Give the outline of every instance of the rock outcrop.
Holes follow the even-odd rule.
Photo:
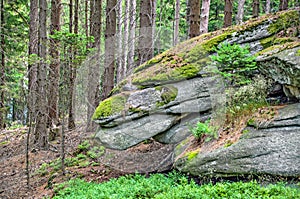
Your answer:
[[[273,47],[273,53],[258,57],[258,64],[260,71],[270,77],[275,81],[283,85],[284,91],[287,97],[300,99],[300,47],[297,47],[279,52],[279,50]]]
[[[243,45],[249,45],[252,53],[260,56],[258,60],[259,70],[277,82],[284,85],[286,91],[290,96],[299,98],[299,50],[300,43],[298,37],[300,10],[290,10],[250,21],[242,25],[202,35],[182,43],[152,59],[135,69],[134,73],[117,85],[111,93],[111,97],[101,102],[94,114],[93,119],[100,127],[94,138],[100,144],[112,150],[125,150],[151,139],[166,145],[177,145],[191,134],[189,128],[199,121],[204,121],[213,116],[215,110],[221,111],[225,106],[225,98],[224,85],[222,79],[212,73],[214,69],[208,56],[215,53],[215,47],[223,42],[236,43]],[[299,162],[299,156],[295,156],[299,149],[296,145],[296,141],[299,141],[299,125],[288,127],[269,127],[265,129],[257,129],[251,128],[249,133],[238,142],[227,149],[217,150],[205,155],[200,154],[191,162],[180,160],[175,164],[182,170],[197,174],[206,174],[210,172],[223,173],[227,175],[253,172],[286,175],[290,175],[289,170],[293,169],[293,175],[299,171],[293,165]],[[277,162],[274,166],[266,166],[271,162],[263,156],[271,158]],[[228,158],[235,167],[228,172]],[[274,121],[271,125],[279,125],[280,121]],[[289,141],[292,148],[285,147]],[[288,162],[287,166],[281,165],[284,161]],[[233,149],[242,153],[232,152]],[[281,144],[280,139],[285,139]],[[296,158],[293,162],[291,158]]]
[[[256,124],[255,127],[247,127],[247,133],[243,134],[238,142],[226,148],[222,147],[214,151],[206,153],[199,152],[195,157],[189,160],[186,158],[182,158],[176,162],[176,168],[182,171],[198,176],[216,176],[221,177],[249,175],[257,175],[264,174],[281,176],[296,177],[300,176],[300,124],[300,103],[297,104],[289,105],[280,110],[278,115],[275,120],[267,125],[262,125]]]

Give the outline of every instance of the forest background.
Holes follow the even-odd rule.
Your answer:
[[[12,126],[29,124],[32,128],[33,141],[39,149],[48,149],[49,134],[48,129],[54,126],[63,124],[66,129],[73,129],[77,126],[84,125],[87,132],[95,130],[95,125],[91,120],[91,116],[101,100],[108,97],[113,87],[128,75],[133,72],[134,68],[158,54],[187,39],[219,29],[241,23],[245,20],[269,13],[300,6],[300,0],[217,0],[213,1],[205,0],[90,0],[1,0],[0,25],[0,41],[1,45],[0,58],[0,129]]]

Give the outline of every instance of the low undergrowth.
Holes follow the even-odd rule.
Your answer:
[[[300,185],[287,186],[285,183],[270,184],[266,186],[262,186],[257,181],[243,182],[221,182],[214,184],[210,183],[199,186],[192,180],[188,180],[188,178],[177,173],[173,172],[167,175],[159,174],[154,174],[147,177],[139,174],[124,176],[116,179],[112,179],[107,182],[99,184],[93,182],[89,182],[79,179],[71,180],[58,186],[56,189],[56,199],[66,198],[70,198],[74,199],[78,198],[82,199],[86,198],[113,199],[130,199],[143,198],[168,199],[199,198],[203,199],[220,198],[282,198],[289,199],[300,198]]]

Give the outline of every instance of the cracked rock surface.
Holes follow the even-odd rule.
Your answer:
[[[238,142],[227,148],[223,147],[211,152],[205,153],[200,153],[190,161],[182,159],[176,162],[176,167],[182,171],[190,173],[194,175],[202,175],[206,176],[211,175],[223,177],[233,176],[247,174],[251,174],[255,175],[262,174],[283,176],[290,177],[300,177],[300,103],[289,105],[279,110],[279,114],[275,119],[275,120],[266,126],[260,127],[246,127],[249,131],[243,135]]]

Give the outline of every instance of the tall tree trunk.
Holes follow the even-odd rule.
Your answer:
[[[289,9],[288,8],[288,0],[280,0],[279,10],[281,11]]]
[[[70,96],[68,108],[68,129],[74,129],[75,127],[74,103],[75,99],[74,100],[75,96],[74,93],[76,76],[77,70],[77,66],[75,62],[71,62],[70,67],[69,89],[69,96]],[[74,17],[74,34],[78,34],[78,19],[79,0],[75,0]],[[72,53],[74,53],[72,57],[75,58],[77,52],[75,48]],[[72,30],[71,31],[72,33]]]
[[[85,35],[87,39],[89,36],[89,24],[88,11],[88,7],[89,3],[88,5],[89,0],[85,0],[85,8],[84,6],[85,12]],[[87,49],[89,48],[89,44],[87,43],[86,47]]]
[[[190,12],[189,29],[189,38],[192,38],[197,36],[200,35],[200,0],[189,0],[190,8]]]
[[[122,51],[123,47],[123,32],[122,28],[123,22],[123,13],[122,4],[122,0],[118,0],[117,3],[117,38],[116,36],[117,42],[117,55],[116,60],[117,70],[116,83],[118,83],[122,80],[123,72],[124,68],[123,67],[124,62],[123,61],[123,55]]]
[[[37,73],[38,65],[36,61],[38,59],[34,58],[38,55],[38,45],[39,39],[38,37],[39,17],[38,0],[30,0],[30,10],[29,39],[29,59],[33,59],[29,62],[28,69],[28,101],[29,119],[27,119],[33,123],[35,123],[36,104],[36,100],[37,80]]]
[[[174,30],[174,37],[173,44],[174,46],[178,44],[179,40],[179,33],[180,17],[180,0],[176,0],[175,5],[175,15]]]
[[[49,50],[51,58],[50,68],[49,72],[48,81],[49,81],[48,88],[48,97],[49,115],[48,120],[49,125],[57,124],[59,120],[58,113],[58,109],[59,89],[60,67],[59,41],[56,39],[51,38],[53,39],[50,39],[50,48]],[[54,35],[56,31],[60,31],[60,26],[61,4],[61,0],[51,0],[51,18],[50,35]]]
[[[259,0],[253,0],[253,4],[252,13],[253,18],[257,18],[259,15],[259,7],[260,3]]]
[[[135,67],[134,64],[135,48],[135,44],[136,38],[135,39],[136,23],[136,0],[130,0],[130,9],[129,26],[129,43],[128,48],[129,46],[128,59],[128,69],[127,73],[131,73],[134,67]]]
[[[111,90],[113,89],[114,85],[114,81],[115,61],[115,44],[116,24],[116,4],[117,4],[116,0],[107,0],[106,15],[106,20],[105,41],[105,51],[104,72],[103,86],[102,95],[102,100],[107,98]]]
[[[200,20],[200,34],[203,34],[208,32],[208,24],[209,18],[210,4],[210,0],[202,0],[202,4]]]
[[[154,54],[153,43],[153,26],[154,26],[153,22],[153,18],[154,14],[153,12],[155,5],[155,1],[157,0],[141,0],[140,3],[140,24],[139,37],[138,58],[138,65],[140,65],[146,61],[152,58]]]
[[[89,68],[88,77],[88,97],[87,102],[88,100],[87,125],[87,131],[91,131],[95,130],[95,126],[92,122],[91,119],[95,109],[98,106],[99,102],[99,97],[100,75],[100,53],[101,31],[101,16],[102,4],[102,0],[92,0],[90,3],[90,36],[94,36],[94,41],[91,45],[91,48],[95,48],[96,49],[96,53],[94,57],[95,62],[91,64]]]
[[[237,24],[241,24],[243,21],[244,14],[244,10],[245,0],[238,0],[238,9],[236,17],[236,22]]]
[[[129,28],[130,8],[130,0],[125,0],[125,9],[124,28],[123,43],[124,43],[122,51],[123,51],[123,71],[122,78],[123,80],[126,76],[128,67],[128,60],[129,42]]]
[[[46,84],[47,68],[46,63],[47,41],[46,23],[47,19],[46,20],[47,14],[47,4],[46,0],[40,0],[39,3],[39,43],[39,56],[41,60],[39,64],[37,76],[37,114],[35,134],[35,141],[40,149],[48,150],[48,142],[47,121],[47,105],[48,105],[47,101]]]
[[[4,28],[4,0],[1,0],[0,3],[1,3],[0,8],[0,21],[1,45],[1,60],[0,79],[0,129],[4,128],[5,126],[5,107],[4,103],[5,99],[4,93],[5,77],[5,57],[4,50],[5,46],[4,33],[3,34]]]
[[[190,4],[191,0],[186,0],[186,22],[188,26],[187,35],[189,38],[190,34],[190,21],[191,9],[191,5]]]
[[[233,4],[233,0],[225,0],[224,16],[224,26],[225,28],[231,26],[232,24],[232,20]]]
[[[270,4],[271,6],[271,0],[266,0],[266,4],[265,11],[266,14],[269,14],[271,9]]]

